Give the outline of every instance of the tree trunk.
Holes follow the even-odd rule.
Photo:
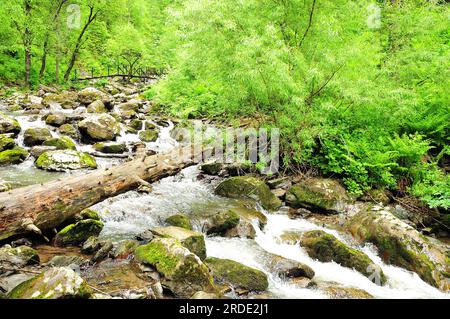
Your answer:
[[[31,70],[31,50],[33,39],[33,34],[29,24],[26,24],[24,34],[23,41],[25,53],[25,85],[29,88],[31,88],[30,74]],[[27,0],[24,2],[25,6],[25,15],[28,20],[29,18],[30,20],[32,7],[31,6],[31,1]]]
[[[31,47],[27,45],[25,48],[25,84],[27,88],[31,88],[30,74],[31,68]]]
[[[200,152],[194,149],[193,153],[189,147],[175,149],[169,153],[150,156],[141,156],[131,161],[109,169],[98,170],[91,173],[70,177],[40,185],[35,185],[13,190],[9,192],[0,194],[0,241],[16,236],[32,232],[40,234],[47,231],[52,230],[60,225],[65,221],[85,209],[110,197],[115,196],[138,187],[178,173],[181,169],[194,164],[194,152]]]

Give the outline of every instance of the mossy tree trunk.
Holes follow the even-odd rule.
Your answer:
[[[154,182],[162,178],[176,174],[182,169],[193,164],[196,157],[191,153],[189,148],[177,148],[169,153],[150,156],[142,155],[131,161],[118,166],[47,183],[42,185],[35,185],[13,190],[9,192],[0,194],[0,241],[19,235],[31,232],[39,233],[48,231],[53,229],[83,210],[106,199],[136,188],[149,182]]]

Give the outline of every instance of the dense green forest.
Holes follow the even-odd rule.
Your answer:
[[[312,170],[342,179],[352,194],[361,195],[370,189],[388,189],[401,196],[411,195],[419,198],[430,206],[445,209],[450,208],[449,147],[450,133],[450,11],[447,1],[431,0],[353,1],[343,0],[254,0],[239,1],[225,0],[96,0],[3,0],[0,9],[0,75],[4,93],[9,94],[17,86],[36,88],[43,83],[69,85],[75,70],[104,72],[107,67],[118,62],[149,67],[163,74],[162,79],[146,93],[146,98],[153,100],[161,111],[187,118],[213,118],[235,123],[241,118],[252,118],[255,125],[281,128],[283,166],[288,170],[307,172]]]

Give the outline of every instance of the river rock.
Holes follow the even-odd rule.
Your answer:
[[[0,136],[0,152],[7,150],[12,149],[15,147],[15,142],[13,138],[10,137],[12,136],[7,134],[3,134],[1,135]]]
[[[64,92],[56,93],[52,93],[50,94],[45,96],[42,101],[42,104],[48,107],[54,104],[58,104],[65,109],[73,109],[77,107],[78,105],[76,102],[78,96],[77,92],[71,91],[62,91]]]
[[[274,255],[270,257],[269,267],[271,272],[275,273],[279,276],[283,278],[297,278],[302,277],[306,278],[311,279],[315,276],[314,270],[310,267],[300,262],[282,257],[280,256]]]
[[[185,298],[191,298],[197,291],[214,292],[216,290],[213,283],[213,279],[210,274],[207,266],[194,254],[180,244],[176,239],[168,238],[156,238],[146,245],[138,247],[135,252],[135,257],[137,261],[153,266],[162,276],[162,284],[170,289],[176,297]]]
[[[79,140],[80,136],[80,134],[78,130],[74,125],[70,124],[64,124],[60,126],[59,131],[60,134],[68,136],[75,140]]]
[[[330,262],[334,261],[344,267],[353,268],[367,277],[376,281],[377,284],[383,284],[386,282],[386,278],[381,268],[372,261],[365,253],[349,247],[333,236],[321,230],[315,230],[304,233],[300,241],[300,245],[305,249],[309,256],[322,262]]]
[[[1,278],[0,279],[0,296],[2,292],[2,291],[7,295],[8,294],[16,287],[22,283],[34,277],[34,275],[33,274],[25,273],[20,273]],[[2,299],[1,296],[0,299]],[[5,297],[6,300],[6,295]]]
[[[29,155],[28,151],[20,147],[13,147],[15,148],[11,149],[0,152],[0,165],[20,164],[21,163],[27,159]]]
[[[87,108],[87,112],[90,113],[107,113],[108,111],[108,110],[105,105],[101,100],[99,100],[92,102]]]
[[[120,104],[116,107],[122,112],[127,111],[131,111],[138,112],[142,106],[143,105],[142,102],[140,102],[136,100],[130,100],[130,101],[123,103]]]
[[[112,242],[108,240],[107,241],[103,241],[100,248],[94,255],[91,260],[93,263],[97,263],[107,258],[114,247]]]
[[[68,137],[64,136],[63,137],[53,138],[46,140],[43,144],[43,146],[52,146],[56,148],[58,150],[76,150],[76,145],[74,141]]]
[[[450,290],[450,283],[448,275],[450,272],[450,254],[448,248],[423,235],[412,227],[396,217],[385,208],[377,206],[374,207],[370,205],[366,206],[348,220],[346,227],[357,241],[362,242],[369,242],[374,244],[378,249],[382,258],[386,263],[396,265],[417,273],[424,281],[444,291]]]
[[[172,238],[178,240],[184,247],[188,248],[191,252],[195,254],[203,261],[206,257],[206,247],[204,237],[202,233],[197,232],[183,228],[172,226],[167,227],[160,227],[152,229],[152,233],[157,237],[168,238]]]
[[[2,272],[1,268],[6,266],[11,267],[15,267],[20,268],[24,267],[28,265],[32,265],[39,264],[40,260],[37,251],[27,246],[22,246],[14,248],[8,245],[1,247],[0,250],[0,273]]]
[[[193,230],[193,227],[191,222],[188,216],[183,214],[178,214],[168,217],[164,222],[171,226],[174,226],[183,228],[189,230]]]
[[[89,105],[94,102],[97,101],[102,101],[102,103],[110,104],[110,97],[106,94],[97,89],[92,87],[88,87],[78,92],[78,98],[79,102],[85,105]]]
[[[67,268],[51,268],[35,277],[22,283],[11,291],[11,293],[7,296],[12,299],[87,299],[91,297],[92,291],[90,288],[82,278],[72,270]]]
[[[93,169],[97,168],[97,164],[95,158],[90,155],[86,153],[79,152],[72,150],[58,150],[54,151],[49,151],[41,154],[35,163],[36,167],[46,170],[51,171],[64,171],[68,170],[89,169]]]
[[[97,252],[102,246],[102,241],[96,236],[98,235],[93,235],[95,236],[90,236],[83,244],[81,250],[82,253],[87,254],[93,254]]]
[[[142,130],[143,126],[143,121],[138,119],[134,119],[129,122],[128,126],[136,131]]]
[[[344,187],[336,180],[319,178],[311,178],[294,185],[289,189],[286,195],[286,203],[290,206],[296,208],[304,208],[326,213],[336,213],[343,212],[346,203],[350,201],[350,199]]]
[[[318,283],[317,288],[324,292],[332,299],[373,299],[374,297],[366,291],[362,289],[351,287],[343,287],[338,284],[330,283]]]
[[[216,282],[222,284],[229,284],[238,289],[242,289],[252,291],[265,291],[268,287],[268,280],[266,274],[261,271],[231,260],[208,257],[205,262],[210,269]]]
[[[230,210],[219,212],[215,214],[211,217],[208,220],[204,225],[204,227],[208,234],[222,234],[238,225],[240,221],[240,216],[234,211],[230,209]]]
[[[121,154],[125,152],[127,148],[125,147],[127,146],[123,143],[107,142],[99,142],[101,143],[97,143],[93,146],[96,151],[106,154]]]
[[[224,166],[223,163],[221,163],[217,161],[210,161],[206,163],[205,163],[200,166],[200,170],[204,173],[208,175],[219,175],[219,174],[222,170]]]
[[[103,223],[99,221],[95,220],[84,220],[74,224],[70,225],[58,232],[55,238],[55,244],[59,246],[78,245],[84,243],[89,237],[94,236],[98,236],[103,228]]]
[[[115,118],[108,114],[92,114],[82,121],[78,123],[78,127],[83,136],[89,140],[100,141],[105,141],[114,140],[119,133],[120,129],[119,125]]]
[[[219,295],[220,294],[213,293],[209,293],[201,291],[200,291],[196,293],[190,298],[193,299],[204,300],[208,300],[221,299]]]
[[[0,113],[0,134],[11,133],[12,133],[14,137],[18,135],[20,133],[21,129],[20,125],[18,121],[10,117]]]
[[[28,128],[24,133],[24,143],[25,145],[30,147],[38,145],[42,145],[45,141],[51,139],[52,135],[50,131],[46,128]]]
[[[279,208],[282,204],[280,200],[271,192],[269,187],[262,181],[254,177],[242,176],[230,178],[220,183],[215,190],[215,193],[221,196],[232,198],[242,198],[249,197],[260,201],[262,205],[265,209],[271,210],[275,210]]]
[[[53,114],[49,114],[45,117],[45,121],[47,125],[58,127],[66,123],[67,119],[66,115],[62,113],[51,113]]]
[[[151,129],[147,129],[144,131],[139,132],[139,137],[141,141],[146,142],[155,142],[158,138],[158,134],[157,130]]]

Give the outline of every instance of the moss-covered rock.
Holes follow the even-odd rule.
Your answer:
[[[52,93],[44,97],[42,101],[42,104],[47,107],[52,105],[53,104],[57,104],[61,105],[64,109],[71,109],[76,108],[77,104],[76,101],[78,96],[77,92],[71,91],[62,91],[64,92],[56,93]]]
[[[90,209],[84,209],[80,214],[81,218],[84,220],[88,219],[97,220],[99,221],[100,219],[99,213],[97,211]]]
[[[53,114],[48,114],[45,119],[46,124],[49,125],[53,126],[58,127],[66,123],[67,119],[67,117],[62,113],[51,113]]]
[[[229,284],[236,288],[252,291],[265,291],[268,287],[268,282],[267,275],[261,271],[231,260],[208,257],[205,262],[210,269],[216,282],[220,284]]]
[[[87,112],[90,113],[107,113],[108,111],[108,110],[105,105],[101,100],[99,100],[92,102],[87,108]]]
[[[188,230],[192,230],[193,228],[192,224],[188,216],[183,214],[177,214],[169,217],[164,221],[169,225],[183,228]]]
[[[229,178],[218,185],[215,191],[218,195],[231,198],[243,198],[248,197],[253,198],[260,201],[262,205],[265,209],[271,210],[275,210],[279,208],[282,204],[280,200],[271,192],[269,187],[262,181],[254,177],[242,176]]]
[[[143,121],[138,119],[134,119],[129,122],[129,127],[135,130],[136,131],[142,130],[143,126]]]
[[[101,143],[97,143],[93,146],[96,151],[107,154],[121,154],[125,152],[126,150],[126,146],[124,143],[106,142],[99,142]]]
[[[158,138],[158,131],[153,129],[146,129],[145,131],[141,131],[139,134],[139,137],[141,141],[146,142],[153,142],[157,140]]]
[[[293,185],[286,194],[286,203],[290,206],[296,208],[305,208],[322,212],[334,213],[343,211],[345,205],[350,199],[347,194],[345,188],[338,183],[340,182],[330,179],[312,178]]]
[[[50,268],[36,277],[24,282],[12,290],[8,297],[11,299],[87,299],[91,297],[92,291],[83,279],[72,270],[67,268]]]
[[[32,265],[39,264],[40,260],[39,256],[36,250],[27,246],[22,246],[13,248],[8,245],[0,248],[0,268],[3,266],[16,267],[20,268],[28,265]],[[0,269],[0,274],[3,272]]]
[[[16,136],[20,133],[21,129],[20,125],[18,121],[12,118],[1,113],[0,114],[0,134],[11,133],[15,136]]]
[[[38,145],[42,145],[45,141],[51,139],[52,135],[50,131],[46,128],[28,128],[24,133],[24,143],[25,145],[30,147]]]
[[[195,254],[203,261],[206,257],[206,247],[204,237],[202,233],[197,232],[183,228],[172,226],[167,227],[160,227],[152,229],[152,233],[157,237],[168,238],[172,238],[178,240],[184,247],[188,248],[191,252]]]
[[[43,144],[43,146],[51,146],[56,147],[57,150],[76,150],[76,145],[74,141],[70,138],[65,136],[57,138],[52,138],[48,140],[46,140]]]
[[[200,166],[200,170],[204,173],[210,175],[218,175],[221,171],[222,170],[224,165],[221,163],[216,161],[212,161],[203,164]]]
[[[95,158],[90,155],[86,153],[79,152],[72,150],[57,150],[55,151],[51,151],[41,154],[35,163],[36,167],[46,170],[51,171],[61,171],[83,169],[93,169],[97,168],[97,164]]]
[[[70,124],[64,124],[60,126],[59,131],[60,134],[68,136],[75,140],[77,140],[80,138],[80,134],[78,130],[74,125]]]
[[[11,135],[7,135],[3,134],[1,135],[0,136],[0,152],[7,150],[12,149],[15,147],[15,143],[14,139],[9,136]]]
[[[89,140],[100,141],[107,141],[114,140],[120,131],[120,126],[115,118],[108,114],[92,114],[82,121],[78,123],[78,127],[80,131],[85,138]]]
[[[13,147],[15,148],[11,149],[0,152],[0,165],[20,164],[28,158],[29,154],[25,149],[18,147]]]
[[[104,102],[109,100],[109,97],[104,93],[97,89],[92,87],[88,87],[78,92],[78,98],[79,102],[85,105],[88,105],[96,101],[100,101]]]
[[[304,264],[297,261],[285,258],[281,256],[276,255],[272,255],[269,259],[268,266],[271,272],[276,274],[282,278],[298,278],[302,277],[306,278],[311,279],[315,276],[314,270],[310,267]]]
[[[232,210],[228,210],[226,211],[218,212],[211,217],[206,224],[207,226],[207,234],[222,234],[226,231],[235,227],[239,224],[240,220],[240,216],[236,212]]]
[[[153,266],[163,276],[162,280],[162,284],[169,288],[177,297],[186,298],[191,298],[197,291],[214,292],[216,290],[213,283],[213,279],[210,274],[208,268],[196,255],[192,253],[186,248],[182,246],[178,240],[170,238],[156,238],[146,245],[138,247],[135,251],[135,258],[139,261]]]
[[[75,224],[70,225],[58,232],[55,238],[55,244],[59,246],[74,245],[78,245],[84,242],[92,236],[98,236],[101,232],[103,228],[103,223],[99,221],[95,220],[87,219],[89,220],[83,220]]]
[[[322,262],[330,262],[334,261],[344,267],[353,268],[364,275],[376,281],[377,284],[383,284],[386,282],[386,278],[381,268],[377,265],[364,253],[350,247],[343,243],[333,236],[321,230],[316,230],[304,233],[300,242],[300,246],[304,247],[309,256]]]
[[[380,207],[376,206],[367,205],[359,212],[349,219],[345,226],[353,236],[357,240],[361,242],[369,242],[374,244],[378,249],[382,258],[386,263],[396,265],[417,273],[424,281],[444,291],[450,290],[450,282],[447,274],[450,274],[450,260],[447,248],[424,236],[412,227],[396,217],[386,208],[381,209]]]

